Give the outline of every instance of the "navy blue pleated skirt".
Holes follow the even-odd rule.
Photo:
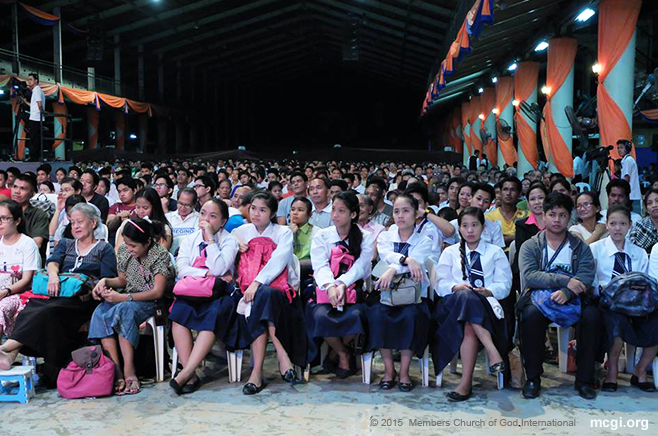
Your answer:
[[[652,314],[642,317],[633,317],[623,314],[605,309],[601,309],[606,325],[608,350],[611,348],[615,338],[619,337],[625,342],[638,347],[646,348],[652,346],[658,345],[658,311],[654,311]]]
[[[496,318],[490,305],[484,296],[474,291],[458,291],[440,299],[436,306],[434,318],[437,327],[433,337],[432,356],[436,374],[441,372],[459,352],[464,336],[464,326],[467,322],[480,325],[490,332],[493,341],[502,356],[507,356],[505,351],[507,339],[504,321]]]
[[[341,337],[353,335],[365,335],[368,322],[366,314],[366,306],[360,303],[356,304],[346,305],[342,312],[335,309],[329,304],[321,304],[309,303],[306,308],[306,315],[305,319],[309,348],[308,352],[309,362],[314,360],[324,337]]]
[[[424,351],[428,344],[431,316],[427,304],[423,303],[401,306],[387,306],[379,302],[367,308],[368,326],[368,332],[367,349],[372,350],[381,349],[412,350],[418,357],[422,357]]]
[[[212,331],[216,333],[217,338],[224,340],[227,334],[231,331],[232,327],[237,321],[237,314],[236,312],[237,302],[234,296],[227,295],[211,301],[203,303],[191,302],[183,300],[175,300],[171,308],[169,319],[170,320],[191,330],[202,331]]]
[[[289,302],[287,294],[266,285],[261,285],[256,292],[248,320],[242,315],[237,315],[237,322],[230,335],[230,339],[226,341],[227,350],[248,349],[250,344],[267,330],[271,323],[275,328],[275,335],[283,346],[293,364],[302,367],[306,367],[307,343],[306,330],[303,311],[300,298],[298,297]]]

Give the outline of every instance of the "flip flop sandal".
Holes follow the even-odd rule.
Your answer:
[[[125,394],[126,383],[124,379],[117,379],[114,385],[114,395],[121,396]]]
[[[139,381],[136,377],[132,377],[134,378],[126,378],[126,387],[124,391],[123,390],[123,395],[132,395],[137,394],[141,392],[141,387]],[[134,388],[135,384],[137,386],[135,391]]]

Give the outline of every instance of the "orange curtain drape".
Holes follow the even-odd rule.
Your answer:
[[[514,79],[511,77],[500,77],[495,86],[496,93],[495,108],[497,109],[496,120],[498,122],[501,113],[510,103],[512,99]],[[504,159],[508,166],[512,166],[517,160],[517,153],[513,143],[513,139],[511,135],[507,142],[497,138],[500,149]]]
[[[642,0],[605,0],[599,5],[598,56],[598,63],[602,69],[598,76],[597,99],[597,106],[601,146],[613,145],[620,139],[633,140],[631,128],[625,116],[617,104],[608,93],[604,82],[610,72],[624,53],[635,31],[639,14],[642,4]],[[611,152],[612,159],[619,159],[617,149],[613,148]],[[632,152],[635,157],[635,147]]]
[[[63,143],[64,138],[66,137],[67,123],[67,117],[63,116],[57,118],[58,122],[61,124],[62,128],[61,132],[57,136],[54,141],[52,146],[53,150]],[[53,111],[55,114],[68,115],[68,110],[65,104],[53,103]]]
[[[470,102],[464,102],[461,106],[461,123],[463,136],[468,150],[469,156],[473,154],[470,136],[466,131],[466,128],[469,123],[470,107]]]
[[[482,122],[480,123],[480,127],[474,132],[473,126],[478,119],[481,112],[481,96],[471,98],[470,114],[469,118],[471,122],[471,140],[474,150],[479,150],[481,155],[483,151],[483,146],[482,142],[480,138],[480,133],[479,129],[482,128]]]
[[[117,149],[122,150],[125,148],[125,113],[117,111],[115,114],[115,124],[116,140],[115,138],[116,143],[115,145]]]
[[[17,97],[10,97],[10,104],[11,102],[13,116],[16,117],[16,121],[19,125],[17,133],[18,136],[17,141],[17,149],[16,158],[19,160],[23,160],[25,157],[25,149],[27,137],[27,133],[25,127],[25,123],[24,119],[18,119],[18,113],[20,109],[20,105]]]
[[[558,38],[549,40],[547,71],[547,81],[546,85],[549,90],[547,94],[547,102],[543,110],[544,119],[542,122],[541,131],[545,149],[550,153],[551,158],[559,172],[566,177],[573,177],[573,160],[572,155],[558,129],[552,114],[551,103],[552,97],[561,87],[573,67],[578,44],[576,39],[566,38]]]
[[[453,138],[453,149],[458,153],[463,153],[463,143],[460,138],[458,131],[461,127],[461,120],[462,116],[461,111],[461,107],[458,107],[453,110],[451,124],[451,130]]]
[[[520,112],[520,105],[516,105],[515,110],[516,132],[520,147],[526,159],[535,170],[538,166],[538,158],[536,133],[525,118]],[[529,98],[537,86],[538,80],[539,66],[539,62],[522,62],[518,64],[514,77],[514,86],[515,98],[518,102],[525,101]]]
[[[484,89],[481,95],[481,112],[484,116],[485,120],[482,120],[482,129],[491,135],[491,139],[484,146],[489,161],[493,166],[497,166],[497,151],[496,144],[493,138],[496,132],[490,132],[486,129],[485,122],[486,119],[490,116],[495,104],[496,97],[495,88],[489,87]]]

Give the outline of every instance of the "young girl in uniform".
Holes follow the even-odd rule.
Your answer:
[[[244,278],[238,278],[243,288],[243,302],[251,307],[240,316],[241,332],[246,335],[251,346],[254,366],[248,382],[243,389],[244,395],[254,395],[264,388],[262,370],[268,339],[271,339],[276,349],[282,379],[290,384],[299,380],[292,364],[304,367],[306,363],[306,340],[303,313],[300,303],[289,283],[294,280],[283,279],[285,289],[275,289],[269,285],[286,270],[294,276],[293,265],[293,235],[288,227],[275,224],[277,203],[273,195],[267,192],[256,193],[252,198],[249,212],[251,222],[235,229],[232,234],[239,241],[241,256],[239,267],[240,271],[260,270],[253,280],[247,284]],[[249,242],[258,238],[268,240],[276,246],[264,266],[257,265],[241,264],[250,260],[258,248]]]
[[[369,332],[368,349],[380,351],[385,365],[385,374],[379,385],[381,390],[391,390],[396,382],[396,373],[393,360],[392,349],[401,350],[401,360],[398,388],[404,392],[409,392],[414,388],[409,376],[409,366],[413,355],[422,356],[427,345],[430,326],[430,313],[428,307],[424,302],[399,306],[390,306],[377,302],[368,309]],[[388,290],[393,280],[397,274],[409,273],[412,280],[421,284],[421,296],[427,298],[428,281],[425,269],[425,261],[431,253],[432,241],[414,230],[419,206],[417,200],[411,196],[399,195],[395,201],[393,211],[394,223],[389,229],[379,235],[377,246],[379,258],[387,263],[388,267],[375,284],[375,289]]]
[[[511,268],[506,256],[501,248],[481,240],[485,222],[484,214],[479,208],[467,207],[459,214],[460,243],[446,248],[441,255],[437,268],[438,283],[437,293],[441,298],[437,304],[435,318],[438,326],[434,338],[433,356],[437,375],[460,352],[462,363],[462,378],[455,390],[447,394],[449,400],[455,402],[467,400],[472,394],[472,378],[480,344],[484,347],[489,359],[491,372],[496,374],[505,370],[504,358],[507,339],[503,319],[503,308],[496,302],[508,296],[512,282]]]
[[[641,360],[636,364],[631,380],[631,385],[635,386],[644,391],[653,392],[655,388],[653,383],[647,381],[646,370],[653,360],[658,350],[658,310],[645,317],[633,317],[601,308],[606,325],[608,358],[608,372],[601,389],[606,392],[615,392],[617,389],[618,357],[625,342],[637,347],[643,347]],[[608,209],[606,217],[606,226],[610,236],[589,245],[596,263],[596,279],[593,286],[596,293],[609,284],[611,280],[620,275],[630,272],[647,272],[649,260],[645,250],[625,239],[631,227],[631,214],[629,209],[622,205],[613,205]]]
[[[350,362],[350,354],[347,346],[359,335],[365,335],[367,324],[362,294],[363,284],[370,274],[374,246],[371,234],[363,231],[358,227],[359,211],[359,203],[356,195],[351,192],[342,192],[334,196],[331,215],[334,226],[318,231],[312,240],[311,255],[314,276],[317,286],[316,293],[327,293],[329,303],[319,304],[309,303],[306,310],[306,321],[309,340],[309,361],[313,361],[316,356],[319,344],[323,338],[330,346],[332,350],[323,366],[343,379],[355,374],[356,369]],[[352,265],[343,271],[333,272],[331,266],[332,255],[341,249],[342,245],[354,259]],[[349,287],[356,292],[356,303],[348,304],[346,300]]]

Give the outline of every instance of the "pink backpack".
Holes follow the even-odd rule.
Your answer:
[[[238,266],[238,284],[243,292],[251,285],[259,273],[265,266],[270,259],[273,252],[277,247],[277,244],[269,238],[265,237],[256,237],[249,242],[247,251],[240,254],[240,258]],[[295,292],[288,282],[287,275],[287,266],[283,270],[268,286],[286,293],[290,303],[295,296]]]
[[[217,280],[216,276],[211,276],[201,277],[188,276],[177,282],[173,288],[173,292],[177,299],[196,302],[205,302],[217,299],[223,295],[225,290],[226,286],[221,286],[223,282]],[[197,257],[192,265],[195,268],[207,269],[206,264],[207,255],[205,248],[199,257]]]
[[[103,349],[99,346],[91,346],[78,349],[71,353],[73,361],[65,368],[60,371],[57,380],[57,391],[63,398],[72,399],[91,397],[99,397],[111,395],[114,387],[115,365],[113,361],[103,354]]]
[[[355,261],[354,256],[351,255],[346,247],[342,245],[333,247],[330,253],[330,267],[335,279],[342,274],[341,269],[344,271],[348,271]],[[345,304],[355,304],[357,301],[357,296],[356,283],[351,285],[346,289],[345,298]],[[316,286],[316,304],[330,304],[328,293]]]

